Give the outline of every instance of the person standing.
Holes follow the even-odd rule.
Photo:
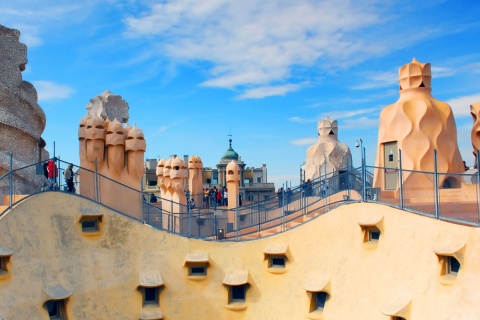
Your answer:
[[[224,186],[224,191],[223,196],[224,206],[228,206],[228,189],[225,187]]]
[[[289,204],[293,201],[292,200],[293,193],[290,188],[288,188],[287,191],[287,204]]]
[[[222,194],[221,190],[217,190],[216,197],[217,205],[220,206],[221,204]]]
[[[56,189],[56,180],[58,176],[58,169],[56,164],[57,158],[55,157],[52,159],[50,159],[47,165],[48,175],[48,180],[51,184],[51,189]]]
[[[281,188],[279,188],[277,192],[278,202],[279,207],[282,207],[283,205],[283,187]]]
[[[208,188],[205,188],[203,195],[203,206],[205,207],[209,207],[209,194],[210,192]]]
[[[69,164],[67,168],[64,172],[64,178],[67,185],[68,191],[69,192],[74,192],[74,184],[73,180],[74,176],[73,171],[73,164]]]
[[[151,193],[150,198],[150,203],[155,203],[157,202],[157,198],[154,193]]]

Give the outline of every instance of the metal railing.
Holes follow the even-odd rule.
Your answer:
[[[205,206],[197,199],[195,209],[174,200],[155,197],[155,201],[151,201],[149,193],[143,192],[141,180],[137,189],[101,175],[97,171],[75,166],[75,195],[91,199],[120,213],[159,229],[182,236],[210,240],[238,240],[266,236],[293,228],[307,220],[317,217],[340,205],[358,201],[375,202],[395,207],[429,217],[474,226],[480,226],[480,213],[478,179],[478,174],[456,173],[422,172],[402,169],[401,165],[397,168],[382,168],[364,165],[359,168],[350,168],[346,171],[328,173],[321,177],[284,190],[271,198],[258,201],[243,201],[243,205],[232,209],[209,201]],[[57,159],[58,174],[55,184],[49,184],[43,174],[43,162],[19,168],[14,168],[0,176],[0,193],[2,201],[0,209],[0,216],[17,203],[40,192],[67,192],[62,174],[69,163]],[[384,174],[396,179],[393,191],[373,187],[372,171],[383,170]],[[408,184],[412,179],[425,182],[435,187],[425,190],[412,190]],[[203,195],[187,195],[186,198],[203,199]],[[470,188],[470,192],[463,192],[461,186]],[[24,183],[30,179],[33,183],[26,187]],[[111,194],[123,195],[117,198]]]

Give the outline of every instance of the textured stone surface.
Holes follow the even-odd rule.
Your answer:
[[[43,147],[45,143],[41,138],[46,123],[45,114],[37,102],[37,93],[32,84],[22,80],[22,73],[27,62],[27,47],[19,41],[20,34],[18,30],[10,29],[0,25],[0,176],[9,171],[11,152],[13,156],[13,168],[18,169],[48,159],[49,155]],[[13,178],[14,193],[31,193],[39,190],[45,181],[43,175],[36,175],[35,166],[17,171]],[[1,180],[0,185],[0,193],[6,193],[9,188],[7,181]]]
[[[342,170],[347,170],[348,166],[351,165],[351,155],[350,150],[346,144],[342,143],[338,140],[338,122],[327,117],[326,119],[318,121],[318,139],[316,143],[308,148],[306,153],[305,176],[306,180],[310,179],[311,180],[318,178],[326,173],[329,175]],[[326,165],[326,172],[325,170],[325,163]]]

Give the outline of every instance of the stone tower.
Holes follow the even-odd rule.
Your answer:
[[[402,168],[406,170],[413,170],[434,172],[434,150],[437,150],[437,171],[444,173],[459,173],[465,171],[457,143],[457,132],[454,117],[450,106],[444,102],[436,100],[431,94],[431,71],[430,64],[418,62],[414,57],[412,62],[401,67],[399,71],[400,97],[395,103],[384,108],[380,114],[378,140],[374,186],[383,190],[398,190],[398,157],[400,149],[402,156]],[[434,187],[431,175],[420,174],[403,171],[404,188],[412,190],[430,188]],[[438,184],[442,187],[459,186],[458,178],[440,175]]]
[[[41,137],[46,124],[45,114],[38,104],[36,90],[30,82],[23,81],[21,72],[24,71],[27,63],[26,46],[19,41],[20,32],[14,29],[10,29],[0,25],[0,176],[9,171],[10,167],[10,154],[12,154],[13,169],[22,168],[48,159],[49,155],[44,148],[46,144]],[[42,170],[38,176],[34,166],[16,172],[13,176],[14,192],[18,194],[25,194],[39,191],[42,185],[46,181]],[[0,182],[0,192],[6,194],[9,188],[5,178],[4,182]]]

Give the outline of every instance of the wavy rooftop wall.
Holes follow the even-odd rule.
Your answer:
[[[447,223],[373,203],[359,203],[342,206],[292,230],[259,240],[240,242],[211,242],[184,238],[155,229],[80,197],[54,192],[36,195],[20,203],[0,218],[0,257],[7,267],[0,274],[0,314],[7,319],[49,319],[44,303],[63,290],[65,307],[66,318],[71,319],[344,319],[389,319],[392,314],[408,319],[474,319],[480,316],[479,294],[480,278],[480,231],[475,228]],[[245,303],[228,303],[230,284],[246,282]],[[457,276],[441,276],[444,258],[451,255],[457,258],[462,266]],[[149,286],[159,287],[159,303],[142,306],[142,289]],[[100,232],[88,234],[82,232],[80,221],[86,217],[100,217]],[[207,275],[193,280],[188,274],[188,265],[207,259]],[[311,311],[316,290],[327,292],[328,296],[322,312]],[[267,264],[271,255],[287,258],[285,270],[274,270]],[[368,230],[380,231],[379,241],[368,242]]]

